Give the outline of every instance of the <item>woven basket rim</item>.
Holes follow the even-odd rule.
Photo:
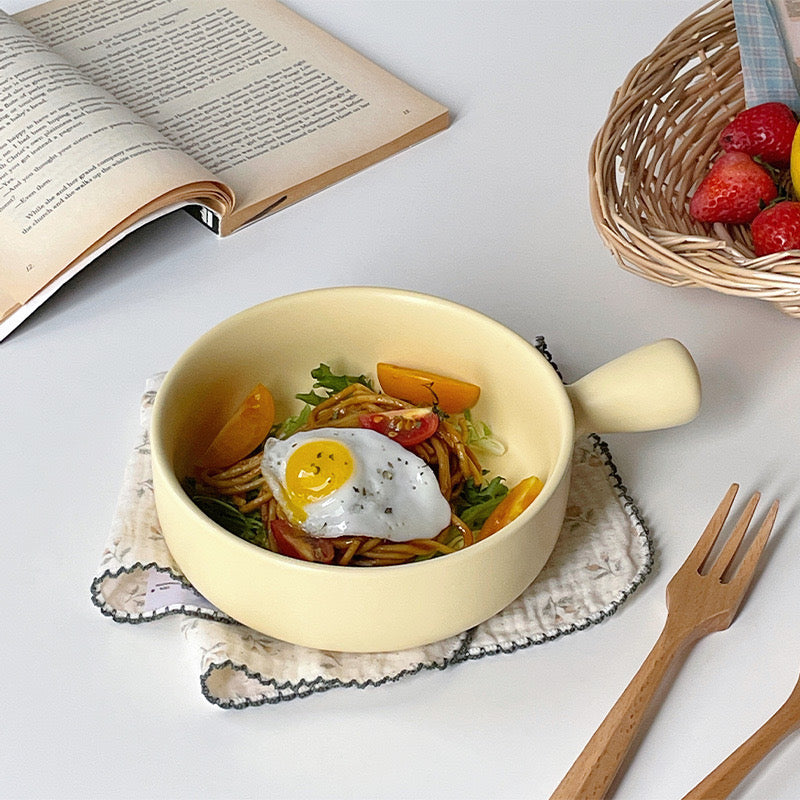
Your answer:
[[[591,216],[600,236],[622,268],[663,285],[704,287],[723,293],[767,300],[791,316],[800,316],[800,249],[755,258],[748,226],[700,225],[688,214],[688,199],[719,149],[717,139],[723,124],[745,106],[732,0],[710,0],[673,29],[649,55],[639,60],[613,95],[606,119],[591,144],[589,163],[589,195]]]

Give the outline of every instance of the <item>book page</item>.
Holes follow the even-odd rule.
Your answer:
[[[192,187],[188,194],[214,197],[220,208],[230,201],[210,173],[183,153],[172,143],[52,51],[15,20],[0,11],[0,106],[6,110],[0,119],[0,240],[3,244],[0,278],[1,319],[16,304],[24,303],[69,265],[140,212],[151,213],[163,196],[189,183]]]
[[[417,139],[412,132],[425,128],[425,135],[447,126],[447,109],[418,92],[274,0],[141,0],[135,4],[116,0],[55,0],[16,16],[67,59],[179,147],[233,188],[238,202],[233,227],[267,209],[293,201]]]
[[[6,337],[31,315],[73,277],[96,259],[100,255],[134,230],[160,217],[187,206],[186,202],[160,207],[151,214],[145,215],[118,232],[113,236],[108,237],[90,254],[74,262],[25,303],[20,305],[13,297],[3,295],[0,289],[0,308],[13,309],[14,313],[0,318],[0,342]]]

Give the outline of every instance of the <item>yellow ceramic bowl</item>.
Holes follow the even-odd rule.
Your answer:
[[[263,633],[308,647],[346,651],[386,651],[421,645],[459,633],[497,613],[526,589],[550,556],[563,520],[570,477],[570,458],[576,436],[589,430],[639,430],[678,424],[693,417],[699,405],[699,384],[692,359],[679,343],[667,339],[618,359],[566,388],[545,358],[528,342],[490,318],[446,300],[404,291],[367,287],[348,287],[318,290],[282,297],[243,311],[213,328],[190,347],[169,372],[158,392],[151,425],[155,499],[167,546],[186,576],[201,593],[230,616]],[[379,360],[455,375],[483,387],[473,417],[487,422],[509,450],[488,467],[512,484],[533,473],[545,480],[543,492],[517,520],[484,541],[453,554],[413,564],[375,568],[343,567],[308,563],[265,551],[228,533],[204,515],[181,489],[181,481],[238,403],[259,380],[274,394],[278,420],[297,412],[302,404],[293,396],[311,388],[310,370],[325,361],[336,372],[372,375]]]

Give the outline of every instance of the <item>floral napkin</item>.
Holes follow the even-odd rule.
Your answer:
[[[574,448],[572,481],[565,520],[553,554],[536,580],[521,596],[493,618],[461,634],[427,646],[389,653],[359,654],[315,650],[276,640],[235,622],[194,590],[180,571],[166,547],[155,510],[149,444],[150,413],[163,373],[148,380],[141,405],[141,437],[129,459],[107,543],[91,590],[92,601],[103,613],[118,622],[137,623],[157,620],[168,615],[181,615],[181,630],[198,669],[202,693],[207,700],[223,708],[239,708],[280,702],[340,687],[365,688],[407,678],[423,670],[442,670],[462,662],[536,645],[586,628],[612,615],[652,570],[653,557],[650,536],[614,465],[607,445],[594,434],[580,440]],[[537,347],[549,358],[543,339],[537,339]]]

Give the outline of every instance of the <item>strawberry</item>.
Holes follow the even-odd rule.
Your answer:
[[[769,173],[755,162],[749,155],[741,152],[723,153],[714,163],[691,198],[689,210],[692,216],[699,221],[738,224],[751,222],[763,207],[776,198],[777,189]]]
[[[738,114],[722,131],[719,141],[721,148],[727,152],[743,152],[776,166],[787,167],[790,162],[792,144],[797,125],[797,120],[791,108],[781,102],[766,102],[746,109]]]
[[[795,249],[800,249],[800,202],[794,201],[783,201],[767,207],[756,216],[751,225],[751,230],[755,253],[759,256]]]

